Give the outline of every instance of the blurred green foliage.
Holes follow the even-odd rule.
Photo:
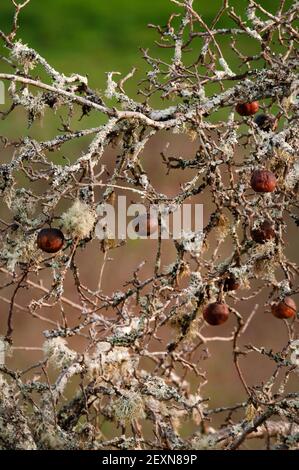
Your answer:
[[[74,72],[85,73],[91,76],[92,84],[103,86],[105,82],[104,72],[115,70],[122,72],[127,72],[135,65],[142,67],[141,55],[138,51],[139,47],[151,47],[155,39],[158,39],[157,33],[147,27],[147,23],[165,25],[171,13],[180,9],[169,0],[31,0],[30,4],[21,12],[19,36],[27,43],[44,55],[58,68],[68,73]],[[208,23],[213,19],[222,4],[222,0],[214,0],[207,2],[195,0],[194,5],[203,16],[204,20]],[[9,32],[12,20],[13,8],[10,0],[1,0],[0,9],[0,28]],[[247,0],[230,0],[230,4],[234,5],[236,13],[243,15],[247,4]],[[273,11],[277,8],[280,0],[260,0],[260,4]],[[223,15],[218,25],[224,27],[232,25],[232,21]],[[159,53],[162,57],[170,54],[169,50],[162,49]],[[231,50],[225,42],[226,53],[231,55]],[[286,4],[291,4],[293,0],[288,0]]]
[[[126,89],[132,97],[136,97],[139,80],[144,77],[147,66],[138,48],[149,48],[151,55],[170,61],[173,53],[173,49],[163,49],[156,47],[154,43],[159,37],[156,31],[147,27],[149,23],[162,26],[166,24],[171,13],[180,11],[179,7],[168,0],[32,0],[21,12],[19,22],[20,26],[17,37],[35,49],[43,56],[58,70],[68,74],[76,72],[88,76],[90,85],[101,91],[105,90],[106,77],[105,72],[116,71],[126,74],[136,65],[137,71],[135,78],[126,84]],[[14,125],[9,124],[9,120],[2,122],[1,127],[8,137],[17,134],[23,135],[28,132],[24,112],[17,110],[14,114]],[[222,0],[212,0],[208,2],[195,0],[194,6],[209,25],[222,5]],[[6,32],[11,31],[14,10],[11,0],[0,0],[0,29]],[[238,72],[239,59],[232,51],[229,38],[221,36],[219,41],[225,58],[234,72]],[[49,138],[58,126],[58,117],[50,122],[43,119],[48,125],[42,128],[36,122],[29,132],[33,138],[36,131],[40,138]],[[256,41],[242,35],[237,45],[246,55],[257,53],[259,46]],[[78,123],[79,127],[86,127],[100,124],[105,119],[92,112],[90,117],[84,119],[84,123]],[[236,13],[244,17],[248,0],[230,0],[230,4],[234,6]],[[280,4],[280,0],[259,0],[261,5],[274,12]],[[200,49],[200,43],[196,42],[186,57],[188,63],[192,63],[192,58],[197,57]],[[218,23],[219,27],[236,26],[231,19],[224,14]],[[207,94],[219,92],[219,86],[212,84],[206,90]],[[152,105],[164,107],[170,104],[160,102],[157,96]],[[9,71],[5,64],[0,61],[0,71]],[[211,117],[217,119],[225,117],[225,112],[221,111],[219,116]],[[294,0],[286,0],[287,8]]]

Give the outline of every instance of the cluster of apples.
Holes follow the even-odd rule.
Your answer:
[[[251,186],[254,191],[260,193],[269,193],[274,191],[277,185],[277,181],[275,175],[271,171],[264,169],[257,169],[252,173],[251,180]],[[254,122],[262,129],[266,131],[274,130],[277,124],[277,123],[274,117],[265,115],[266,114],[260,114],[255,118]],[[255,101],[250,103],[239,103],[236,107],[236,111],[242,116],[250,116],[255,114],[259,109],[259,101]]]
[[[39,231],[37,237],[37,246],[43,251],[47,253],[52,254],[59,252],[63,247],[65,238],[63,233],[60,229],[56,228],[44,228]],[[149,236],[157,230],[158,226],[156,219],[152,218],[149,213],[138,216],[135,219],[133,224],[135,232],[142,236]]]
[[[226,303],[218,301],[210,303],[206,306],[203,312],[203,318],[209,325],[214,326],[221,325],[227,321],[229,317],[230,312],[229,307]],[[294,317],[297,312],[297,308],[296,304],[292,298],[287,296],[283,299],[272,303],[271,308],[271,312],[276,318],[281,319],[289,319]]]
[[[251,188],[258,193],[270,193],[274,191],[277,185],[277,180],[274,174],[270,171],[266,169],[258,169],[253,171],[251,178]],[[223,302],[212,302],[207,305],[203,312],[203,316],[206,322],[213,326],[220,325],[226,322],[229,316],[229,306]],[[278,300],[271,305],[271,312],[276,318],[283,319],[289,319],[296,315],[297,308],[293,298],[286,297],[282,300]],[[264,220],[258,228],[251,230],[251,237],[257,243],[262,244],[275,237],[275,231],[270,220]],[[259,114],[254,120],[255,124],[264,131],[268,132],[276,129],[277,123],[276,118],[263,114]],[[259,109],[259,102],[256,101],[248,103],[238,103],[235,110],[242,116],[250,116],[256,114]],[[224,282],[224,289],[225,291],[238,289],[239,285],[238,281],[232,277],[228,277]]]
[[[228,306],[225,302],[216,301],[208,304],[205,308],[203,312],[203,317],[209,325],[214,326],[220,325],[224,323],[228,320],[230,311]],[[271,312],[276,318],[281,319],[289,319],[294,317],[297,312],[297,308],[296,304],[292,298],[287,296],[281,300],[279,299],[271,304]],[[224,292],[237,290],[240,286],[240,283],[232,274],[224,279],[223,284],[223,288]]]
[[[54,228],[45,228],[39,231],[37,238],[37,244],[40,249],[47,253],[56,253],[61,250],[64,244],[64,236],[61,230]],[[274,191],[277,185],[277,181],[275,176],[271,171],[264,169],[258,169],[253,171],[251,178],[251,186],[254,191],[258,193],[270,193]],[[223,302],[213,302],[208,304],[204,310],[203,315],[206,322],[213,326],[220,325],[226,322],[229,316],[229,306]],[[288,319],[295,316],[297,307],[293,299],[288,296],[283,299],[273,303],[271,307],[272,314],[279,319]],[[149,236],[158,229],[157,221],[152,218],[149,213],[136,218],[134,226],[136,233],[143,236]],[[264,220],[258,228],[251,230],[251,236],[254,241],[261,244],[275,237],[275,231],[270,220]],[[255,114],[259,109],[259,105],[258,100],[250,103],[238,103],[235,110],[242,116],[250,116]],[[262,130],[267,131],[274,130],[276,125],[276,121],[273,117],[261,114],[255,118],[255,122]],[[225,278],[223,286],[224,291],[232,291],[238,289],[241,284],[232,276]]]

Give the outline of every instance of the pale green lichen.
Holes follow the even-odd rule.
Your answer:
[[[144,419],[145,417],[144,405],[142,396],[136,392],[129,391],[125,392],[124,391],[122,396],[113,402],[112,407],[113,412],[115,417],[118,421],[125,422],[129,422],[135,419]]]
[[[108,352],[108,344],[111,349],[111,344],[104,342],[100,342],[94,354],[90,357],[86,357],[86,364],[90,375],[95,378],[98,377],[116,381],[117,383],[131,379],[138,364],[138,358],[130,353],[128,348],[120,346],[115,346]]]
[[[83,239],[89,236],[93,228],[96,221],[96,215],[94,211],[92,211],[88,205],[78,200],[61,216],[63,229],[74,238]]]
[[[1,252],[1,259],[6,260],[6,266],[9,272],[15,272],[16,267],[18,263],[23,263],[38,262],[39,257],[36,254],[36,239],[35,235],[27,235],[26,233],[18,231],[19,232],[14,233],[7,237],[2,247]]]
[[[36,65],[36,53],[25,44],[23,44],[21,40],[18,40],[18,41],[14,43],[13,47],[10,54],[11,54],[12,59],[17,61],[20,65],[21,63],[27,71],[34,69]]]
[[[54,367],[59,368],[65,367],[70,365],[77,357],[77,353],[68,348],[67,344],[65,339],[59,337],[53,338],[46,340],[43,346],[44,355]]]

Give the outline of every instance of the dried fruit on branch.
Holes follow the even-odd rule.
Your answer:
[[[254,191],[260,193],[269,193],[274,191],[276,187],[277,183],[276,177],[275,176],[271,171],[263,169],[258,169],[260,170],[256,170],[252,173],[251,180],[251,186]]]
[[[277,318],[282,319],[288,319],[294,317],[296,314],[297,308],[296,304],[292,298],[290,297],[285,297],[282,301],[278,301],[273,303],[271,306],[271,310],[273,315]]]
[[[218,302],[214,302],[209,304],[208,305],[204,310],[203,312],[203,316],[206,322],[210,325],[214,326],[221,325],[227,321],[229,316],[229,307],[224,303]]]
[[[259,109],[259,102],[257,101],[253,101],[255,102],[245,103],[238,103],[236,106],[236,111],[242,116],[250,116],[255,114]]]
[[[45,252],[50,253],[55,253],[61,250],[63,246],[64,242],[64,236],[61,230],[54,228],[46,228],[39,231],[37,238],[37,244],[39,248]]]

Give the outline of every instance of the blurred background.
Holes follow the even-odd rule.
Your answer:
[[[165,25],[171,13],[178,10],[169,0],[111,0],[107,1],[89,0],[31,0],[30,4],[21,12],[18,36],[25,43],[37,50],[53,67],[66,74],[77,73],[88,76],[90,85],[102,92],[106,89],[106,72],[117,71],[126,74],[135,66],[138,70],[135,78],[127,83],[126,90],[134,98],[138,97],[138,80],[144,77],[147,67],[138,48],[150,48],[151,54],[168,61],[173,51],[166,49],[158,49],[153,42],[159,38],[155,30],[147,28],[148,23]],[[173,171],[166,179],[166,167],[162,164],[160,152],[164,151],[168,155],[192,159],[197,149],[197,141],[191,141],[189,137],[162,132],[153,137],[143,153],[143,163],[150,176],[151,182],[156,189],[170,196],[178,192],[181,184],[190,179],[193,171]],[[230,343],[209,343],[210,356],[203,360],[203,350],[199,351],[197,359],[203,370],[207,372],[208,383],[203,390],[204,397],[210,397],[210,406],[229,406],[246,398],[232,363],[232,347]],[[147,262],[142,272],[142,278],[148,278],[153,272],[153,258],[156,251],[156,241],[129,241],[125,247],[113,250],[108,254],[112,259],[105,268],[103,286],[104,294],[125,290],[124,284],[143,259]],[[287,343],[287,330],[285,325],[263,309],[263,303],[268,296],[266,291],[261,297],[235,305],[246,318],[258,301],[260,308],[243,340],[243,344],[253,344],[278,351]],[[49,139],[58,133],[60,111],[56,117],[47,112],[42,120],[28,129],[25,114],[22,110],[16,110],[4,121],[0,120],[0,135],[13,139],[27,135],[42,140]],[[21,310],[16,308],[14,342],[16,347],[33,345],[38,348],[42,346],[45,323],[34,320]],[[97,242],[92,242],[76,257],[82,281],[92,289],[96,288],[96,284],[103,260],[103,255]],[[259,355],[251,353],[242,364],[248,384],[253,384],[266,380],[273,371],[273,363]],[[66,158],[71,161],[79,157],[86,148],[89,139],[82,139],[63,148],[49,157],[56,163],[64,164]],[[9,367],[24,368],[41,358],[41,351],[16,351],[13,358],[9,359]],[[298,263],[297,230],[292,222],[287,220],[286,251],[293,261]],[[222,0],[215,0],[208,2],[194,1],[207,24],[211,22],[222,4]],[[9,0],[0,0],[0,29],[8,32],[11,28],[13,9]],[[104,122],[102,117],[93,113],[79,121],[80,113],[74,116],[74,129],[96,126]],[[233,71],[237,71],[238,59],[231,49],[227,40],[221,42],[224,56]],[[213,207],[210,195],[205,192],[193,202],[204,203],[204,215],[206,223]],[[19,305],[27,305],[33,297],[39,298],[40,294],[36,291],[23,289],[16,300]],[[118,149],[107,149],[104,160],[109,172],[113,168]],[[7,302],[1,301],[0,334],[5,333],[8,309]],[[163,252],[162,265],[175,261],[175,251],[169,243]],[[71,299],[77,300],[72,277],[68,276],[64,294]],[[248,55],[255,52],[256,45],[244,37],[240,41],[240,48],[245,50]],[[230,319],[229,323],[216,331],[222,336],[229,335],[234,325],[234,320]],[[230,1],[235,7],[236,13],[244,15],[245,0]],[[228,240],[223,245],[219,262],[229,255],[232,241]],[[78,322],[78,312],[66,309],[71,327]],[[278,0],[259,2],[268,9],[274,11],[279,4]],[[54,320],[60,318],[59,309],[40,313]],[[1,163],[11,159],[11,149],[1,150]],[[10,214],[1,202],[0,217],[9,221]],[[161,102],[157,96],[152,104],[156,107],[167,107],[171,104]],[[188,434],[193,428],[192,423],[184,423],[182,434]],[[226,16],[219,23],[219,27],[229,27],[232,23]],[[51,272],[44,275],[44,286],[51,284]],[[221,111],[211,120],[224,118],[226,111]],[[0,71],[9,71],[4,63],[0,61]],[[299,387],[292,379],[289,390]],[[249,290],[238,292],[238,296],[249,295]],[[77,348],[83,347],[70,339],[70,344]],[[12,291],[8,288],[3,294],[8,298]],[[259,287],[262,281],[257,281],[251,288]],[[215,333],[206,327],[207,335]],[[0,107],[3,112],[8,104]],[[213,248],[212,242],[207,257]],[[108,423],[105,432],[110,432]],[[161,348],[158,343],[152,347]],[[139,202],[132,197],[132,202]]]

